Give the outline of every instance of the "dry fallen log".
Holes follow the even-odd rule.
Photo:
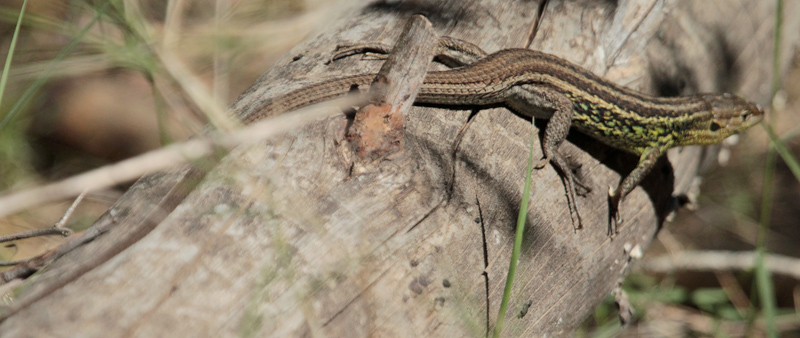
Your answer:
[[[407,118],[402,149],[377,161],[362,162],[355,157],[345,136],[349,120],[343,115],[317,122],[280,139],[233,151],[205,176],[184,169],[143,177],[91,231],[105,233],[92,242],[75,244],[38,276],[25,282],[24,290],[3,312],[2,335],[68,336],[311,336],[482,336],[491,330],[500,304],[526,165],[530,123],[504,108],[469,110],[414,107]],[[476,43],[489,52],[511,47],[526,47],[557,54],[612,81],[653,94],[671,95],[712,91],[733,91],[764,104],[768,99],[773,11],[772,2],[732,1],[540,2],[536,1],[446,0],[391,2],[348,1],[342,15],[320,26],[318,33],[294,49],[235,102],[232,108],[243,115],[256,111],[266,99],[332,77],[378,70],[381,63],[353,58],[326,64],[336,44],[370,41],[393,44],[410,14],[422,13],[431,21],[436,32]],[[512,337],[570,333],[610,293],[629,268],[631,248],[645,249],[672,207],[672,196],[686,193],[705,160],[714,156],[707,147],[676,150],[623,203],[624,226],[617,238],[609,239],[606,188],[634,167],[636,159],[574,132],[562,149],[595,190],[577,201],[587,228],[574,233],[560,176],[550,167],[535,172],[525,243],[504,334]],[[787,3],[785,18],[795,18],[800,7]],[[786,33],[785,50],[792,50],[798,37]],[[798,31],[797,23],[787,19],[785,31]]]

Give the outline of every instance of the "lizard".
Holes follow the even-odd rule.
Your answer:
[[[550,163],[560,172],[563,179],[574,229],[581,229],[583,224],[576,202],[576,185],[590,191],[568,167],[565,159],[558,150],[572,127],[611,147],[640,156],[637,165],[616,187],[609,187],[608,195],[611,212],[610,235],[617,234],[623,221],[619,209],[622,201],[644,178],[669,148],[690,145],[709,145],[718,143],[729,136],[739,133],[760,122],[765,114],[763,108],[738,96],[727,93],[705,93],[672,97],[656,97],[627,88],[606,80],[583,68],[557,56],[534,50],[517,48],[503,49],[490,54],[471,43],[449,37],[441,37],[436,55],[439,61],[454,69],[427,72],[414,104],[427,104],[447,107],[468,106],[474,107],[504,105],[518,113],[533,119],[548,119],[542,142],[543,156],[535,166],[538,170]],[[354,87],[368,86],[376,79],[377,73],[363,73],[326,80],[265,101],[258,110],[241,118],[247,123],[345,95]],[[378,53],[385,56],[391,48],[380,44],[362,44],[342,47],[331,60],[359,53]]]

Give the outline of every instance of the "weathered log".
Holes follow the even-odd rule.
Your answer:
[[[345,136],[349,120],[343,115],[317,122],[280,139],[233,151],[203,178],[186,179],[187,169],[144,177],[97,223],[105,234],[68,252],[40,274],[27,280],[20,295],[3,311],[2,336],[246,336],[481,336],[493,328],[502,294],[525,172],[531,124],[503,107],[471,111],[414,106],[406,122],[403,148],[379,161],[358,163]],[[702,1],[561,1],[444,0],[438,1],[349,1],[339,17],[322,24],[316,34],[292,50],[235,102],[233,109],[243,115],[256,111],[264,100],[328,78],[379,69],[381,62],[352,58],[326,64],[337,44],[369,41],[393,44],[410,14],[424,13],[438,33],[473,42],[490,52],[508,47],[527,47],[559,55],[610,80],[651,94],[670,95],[729,90],[765,104],[768,99],[774,8],[772,2],[737,0]],[[606,236],[609,222],[606,188],[632,169],[636,158],[605,146],[575,132],[561,149],[595,191],[577,200],[586,228],[574,232],[561,179],[552,166],[535,172],[526,235],[504,334],[512,337],[570,333],[624,277],[631,263],[631,248],[646,248],[672,208],[672,197],[686,192],[705,158],[715,155],[706,148],[691,147],[673,151],[621,205],[626,222],[616,238]],[[800,6],[788,2],[784,17],[795,18]],[[797,44],[797,34],[785,34],[786,52]],[[796,20],[786,20],[786,31],[799,31]],[[542,155],[537,142],[534,156]]]

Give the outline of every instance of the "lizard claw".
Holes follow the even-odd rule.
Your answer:
[[[576,178],[575,183],[575,185],[580,189],[576,189],[576,193],[580,196],[584,197],[585,196],[592,192],[592,188],[585,184],[579,179]]]
[[[623,221],[620,210],[620,204],[621,200],[615,188],[610,185],[608,193],[609,198],[610,226],[608,236],[613,237],[619,233],[619,229],[622,225]]]
[[[611,225],[608,233],[609,237],[613,237],[618,234],[619,234],[619,229],[622,225],[623,221],[620,214],[618,210],[611,215]]]
[[[540,158],[539,162],[534,165],[534,169],[539,170],[545,167],[550,161],[549,157],[545,157],[541,159]]]
[[[575,210],[570,210],[570,212],[571,218],[574,212],[573,225],[573,229],[576,234],[578,230],[579,230],[583,228],[583,224],[582,219],[579,212],[578,211],[576,207]]]

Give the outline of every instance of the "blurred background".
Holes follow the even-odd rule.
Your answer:
[[[200,83],[223,107],[228,105],[276,61],[303,38],[326,11],[332,1],[258,0],[232,1],[115,1],[104,8],[105,14],[98,18],[98,10],[105,1],[29,0],[0,110],[0,190],[21,190],[28,186],[61,179],[187,138],[206,125],[205,112],[186,85]],[[0,221],[0,235],[53,226],[72,201],[47,205]],[[68,226],[79,231],[89,226],[132,182],[108,190],[89,194],[70,219]],[[0,259],[8,260],[26,258],[59,244],[62,238],[46,237],[19,241],[8,247],[0,247]],[[23,0],[0,0],[0,30],[3,56],[7,55]],[[177,59],[188,71],[179,73],[165,66],[165,59]],[[12,112],[19,101],[24,101],[17,111]]]
[[[18,191],[37,184],[58,180],[187,138],[206,125],[205,108],[188,85],[200,83],[222,107],[230,104],[277,60],[315,28],[315,23],[334,10],[335,0],[280,0],[176,1],[148,0],[108,2],[101,16],[97,11],[107,1],[29,0],[0,106],[0,191]],[[703,179],[695,211],[684,209],[660,230],[658,238],[645,254],[641,265],[646,266],[652,257],[715,250],[751,252],[757,247],[759,223],[763,217],[770,226],[765,239],[767,251],[800,261],[800,184],[784,161],[778,158],[772,185],[764,187],[768,140],[764,130],[758,127],[742,136],[738,144],[723,154],[725,160]],[[612,300],[600,306],[577,334],[593,336],[638,335],[652,330],[683,336],[726,336],[759,335],[760,311],[751,270],[728,270],[721,261],[719,269],[688,271],[677,266],[655,273],[636,268],[624,284],[636,312],[636,322],[621,333]],[[800,63],[797,52],[791,70],[785,74],[770,117],[792,155],[800,153],[800,118],[798,102],[800,91]],[[800,285],[797,278],[778,274],[772,275],[781,332],[788,336],[800,336]],[[0,220],[0,235],[50,227],[61,217],[72,201],[41,206]],[[77,232],[85,229],[124,192],[129,183],[88,195],[66,224]],[[51,235],[4,244],[0,248],[0,260],[16,260],[33,256],[58,245],[63,239]],[[8,55],[22,0],[0,0],[0,33],[2,56]],[[182,72],[164,64],[176,60],[186,68]],[[765,195],[772,198],[768,213],[761,212]]]

